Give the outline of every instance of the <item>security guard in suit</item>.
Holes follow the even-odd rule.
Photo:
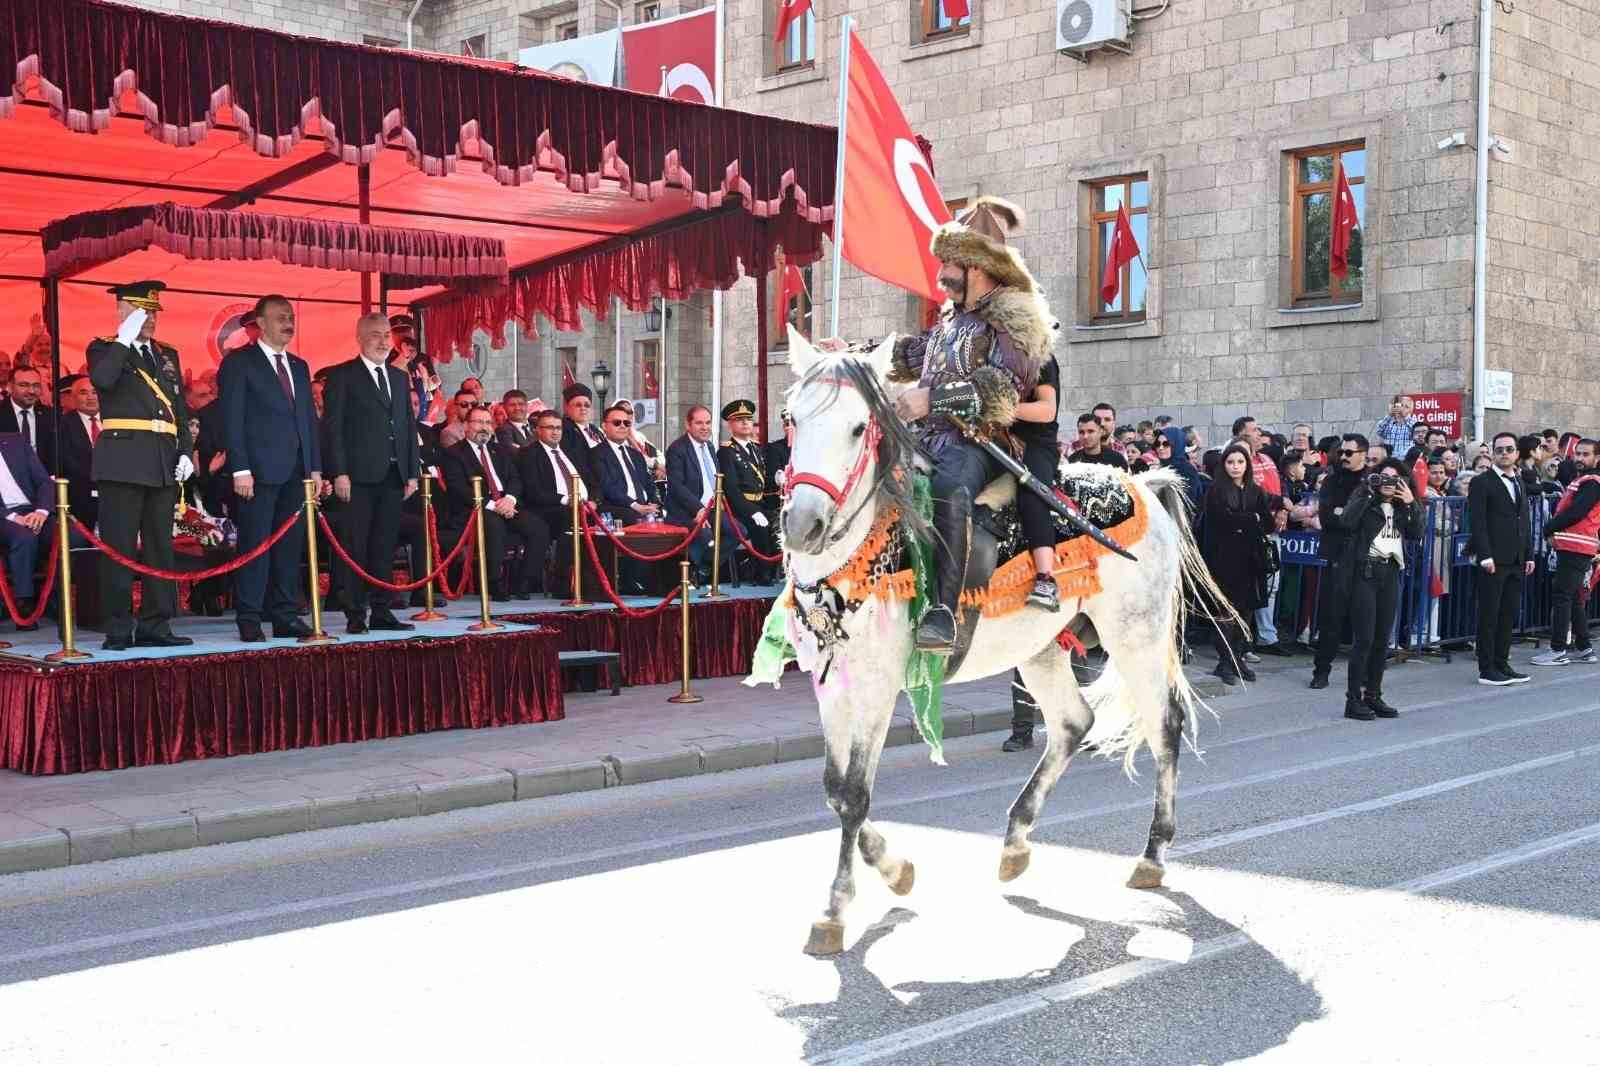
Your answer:
[[[101,431],[93,452],[92,471],[99,493],[99,526],[101,539],[126,557],[141,554],[144,564],[167,571],[175,567],[172,539],[175,507],[180,484],[193,474],[189,413],[183,399],[182,372],[178,350],[154,338],[163,282],[146,281],[111,287],[121,325],[115,336],[97,338],[87,346],[89,376],[100,397]],[[101,593],[105,618],[105,650],[124,650],[132,645],[166,647],[191,645],[192,639],[174,634],[170,623],[177,610],[176,586],[170,581],[143,578],[143,597],[137,627],[131,616],[132,572],[102,556]]]
[[[720,447],[718,454],[719,469],[722,474],[726,505],[740,523],[751,543],[764,554],[777,554],[777,508],[775,500],[767,495],[766,463],[761,446],[754,438],[754,407],[750,400],[736,400],[724,406],[721,415],[729,429],[730,439]],[[764,584],[772,575],[771,565],[756,561],[756,579]]]

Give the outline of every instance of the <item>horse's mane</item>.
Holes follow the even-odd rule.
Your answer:
[[[883,432],[878,447],[875,490],[881,506],[892,505],[899,510],[906,531],[926,543],[931,541],[933,533],[930,523],[920,514],[913,496],[914,461],[918,445],[915,437],[898,415],[874,369],[856,352],[847,352],[835,358],[819,360],[798,382],[796,391],[817,387],[829,389],[821,398],[816,410],[825,410],[836,400],[842,380],[848,380],[860,395]],[[901,477],[890,476],[896,470],[903,472]]]

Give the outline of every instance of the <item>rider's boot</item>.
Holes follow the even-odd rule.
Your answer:
[[[934,500],[934,521],[936,537],[935,554],[935,603],[924,613],[916,634],[917,650],[943,655],[953,654],[956,638],[956,614],[964,582],[970,544],[970,523],[972,496],[969,489],[958,488],[946,498]]]

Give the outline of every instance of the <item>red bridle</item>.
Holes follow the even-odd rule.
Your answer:
[[[863,448],[842,489],[820,475],[808,472],[794,473],[792,461],[786,469],[783,493],[786,499],[799,485],[810,485],[826,493],[836,506],[842,506],[864,475],[882,437],[882,430],[875,418],[869,418],[863,437]]]

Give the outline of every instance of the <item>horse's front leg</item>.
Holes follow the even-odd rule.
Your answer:
[[[895,694],[845,686],[842,681],[833,686],[819,686],[825,745],[824,785],[828,804],[840,816],[841,834],[837,866],[824,916],[813,924],[805,952],[824,957],[842,952],[844,940],[843,912],[855,895],[854,858],[858,846],[866,859],[894,884],[903,879],[909,891],[909,865],[888,858],[882,836],[867,823],[872,785],[893,710]],[[841,691],[826,691],[835,686]]]

